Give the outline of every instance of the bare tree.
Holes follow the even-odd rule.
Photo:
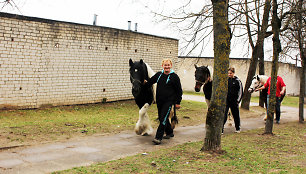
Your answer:
[[[250,23],[249,20],[253,18],[249,14],[248,5],[247,0],[245,0],[245,12],[244,12],[246,19],[246,23],[245,23],[250,45],[252,49],[252,55],[249,68],[246,82],[244,90],[244,94],[242,100],[241,107],[245,109],[249,109],[249,107],[251,95],[248,91],[248,89],[251,85],[252,79],[255,74],[257,66],[258,60],[259,58],[263,59],[264,49],[264,40],[265,38],[269,20],[269,14],[271,7],[271,0],[265,0],[264,6],[264,10],[262,20],[262,24],[260,24],[260,20],[256,21],[256,26],[258,27],[258,31],[256,31],[257,39],[256,44],[253,43],[252,34],[250,27]],[[257,19],[260,19],[259,15],[259,11],[260,11],[256,5],[257,5],[257,1],[255,1],[255,5],[257,17]],[[255,21],[254,17],[252,21]]]
[[[272,18],[273,44],[273,59],[272,64],[271,79],[270,90],[269,101],[268,114],[268,118],[266,122],[264,135],[265,134],[272,134],[273,126],[274,113],[276,102],[276,88],[278,69],[278,62],[279,54],[281,51],[280,39],[279,39],[281,23],[280,19],[278,17],[278,7],[277,0],[273,0],[272,3]]]
[[[244,96],[243,97],[241,107],[249,110],[249,104],[251,95],[247,90],[250,85],[252,78],[254,75],[256,70],[258,57],[260,61],[259,68],[259,73],[264,75],[264,61],[263,59],[264,55],[263,46],[263,42],[260,42],[264,39],[260,36],[268,37],[272,35],[274,31],[267,31],[267,28],[273,24],[269,24],[265,26],[265,22],[270,22],[268,17],[270,12],[267,7],[271,8],[271,0],[266,0],[264,7],[264,12],[263,17],[262,24],[260,24],[259,19],[255,21],[254,15],[247,13],[249,12],[248,7],[249,3],[245,2],[245,15],[247,18],[245,23],[248,34],[249,42],[252,49],[252,56],[248,73],[247,80],[245,86]],[[298,20],[293,20],[293,16],[298,14],[297,9],[297,5],[295,5],[297,0],[280,0],[277,2],[279,11],[278,14],[280,16],[279,25],[281,26],[280,30],[280,34],[282,37],[280,37],[281,42],[286,44],[285,45],[279,57],[283,57],[285,56],[289,57],[288,50],[294,49],[291,44],[292,40],[288,42],[292,37],[294,29],[289,27],[294,24]],[[255,47],[252,40],[253,35],[250,28],[250,22],[247,20],[249,19],[253,22],[251,25],[256,25],[258,28],[258,32],[255,31],[258,37]],[[258,4],[255,8],[257,16],[259,16],[260,7],[263,5]],[[305,9],[301,9],[299,14],[305,14]],[[287,38],[283,37],[283,36],[285,32],[290,34],[285,34]],[[260,100],[260,106],[263,106],[263,102]],[[304,25],[299,28],[305,28],[305,23]],[[259,29],[264,29],[265,27],[266,31],[261,30]],[[255,0],[255,4],[257,4],[256,1],[258,0]],[[303,80],[300,82],[303,83]],[[299,34],[295,34],[296,36]],[[296,41],[297,44],[297,38]]]
[[[248,38],[249,45],[252,49],[252,56],[244,93],[244,99],[241,107],[249,109],[250,95],[247,90],[255,73],[258,62],[260,59],[260,74],[264,74],[264,39],[272,35],[279,40],[279,34],[287,30],[291,21],[291,15],[294,10],[290,5],[288,0],[279,0],[279,2],[275,1],[274,12],[276,11],[274,18],[275,21],[271,22],[270,16],[271,12],[271,0],[267,0],[263,3],[259,0],[248,1],[246,0],[236,0],[232,1],[226,1],[228,5],[228,23],[231,28],[227,28],[231,36]],[[224,1],[212,0],[212,4],[204,3],[200,11],[196,13],[192,11],[188,11],[188,5],[193,1],[189,0],[185,5],[178,9],[171,15],[162,15],[162,13],[154,13],[164,20],[171,21],[172,26],[176,26],[179,31],[184,34],[183,40],[185,41],[186,45],[184,45],[183,49],[187,50],[187,55],[192,53],[195,50],[200,47],[199,56],[203,52],[208,38],[208,43],[212,32],[214,32],[214,39],[216,38],[216,32],[215,23],[211,23],[211,18],[215,22],[215,5]],[[218,135],[220,131],[217,125],[215,129],[210,128],[207,121],[207,133],[206,137],[207,141],[206,145],[210,143],[219,147],[218,144],[214,144],[214,140],[218,141]],[[221,110],[211,110],[207,115],[207,120],[217,124],[220,119],[218,115],[224,112]],[[274,46],[273,59],[273,75],[277,76],[277,63],[279,60],[279,55],[281,48],[280,43],[278,50]],[[219,63],[216,56],[218,56],[216,45],[216,41],[214,40],[214,53],[215,58],[214,73],[214,79],[220,77],[219,74],[215,76],[217,68],[215,65]],[[278,24],[279,30],[275,31],[276,24],[271,32],[267,31],[269,27],[273,26],[273,22]],[[218,111],[219,113],[213,119],[209,117],[214,115]],[[214,96],[218,102],[222,100],[216,96]],[[274,45],[281,42],[274,40]],[[242,34],[235,33],[235,31],[243,32]],[[269,102],[272,102],[271,108],[273,108],[273,99]],[[216,90],[218,86],[215,86],[214,92]],[[205,143],[202,149],[205,150]],[[225,88],[222,92],[227,92]],[[273,110],[270,114],[274,115]],[[262,11],[264,15],[260,15]],[[187,21],[187,25],[182,25],[183,23],[186,24]],[[209,131],[214,131],[214,133],[210,132]],[[280,12],[278,13],[278,7]],[[218,105],[217,102],[215,108]],[[277,17],[278,14],[280,18]],[[217,139],[212,139],[213,137]]]
[[[285,0],[280,4],[282,5],[280,19],[280,25],[285,22],[280,30],[280,34],[283,47],[282,51],[282,55],[289,57],[297,62],[301,60],[300,84],[299,107],[299,122],[303,123],[304,119],[304,106],[305,84],[305,54],[306,44],[305,40],[306,34],[306,12],[305,7],[306,9],[306,4],[303,4],[303,0]],[[269,36],[272,32],[268,32]]]
[[[2,11],[4,7],[11,6],[9,7],[16,8],[19,12],[21,14],[22,14],[17,5],[14,1],[15,0],[2,0],[4,1],[0,1],[0,4],[3,4],[0,10],[0,13]]]
[[[172,11],[172,12],[161,10],[157,11],[149,10],[156,16],[158,22],[165,22],[175,30],[177,30],[180,34],[180,54],[185,55],[191,55],[200,56],[207,53],[212,51],[205,49],[212,43],[213,23],[212,24],[213,16],[213,8],[212,4],[207,1],[203,1],[201,10],[195,11],[191,6],[193,1],[189,0],[183,5],[179,8]],[[241,10],[241,1],[245,0],[233,0],[229,2],[229,7],[228,12],[229,24],[231,31],[231,35],[234,40],[237,37],[244,37],[245,34],[240,35],[240,33],[245,21],[242,20],[243,14],[236,12]],[[157,9],[163,9],[161,7]],[[241,43],[241,41],[238,42]]]
[[[305,28],[303,25],[303,21],[302,17],[305,12],[303,14],[303,0],[299,0],[298,5],[298,10],[299,12],[296,17],[298,26],[297,25],[298,31],[298,42],[300,53],[301,62],[302,68],[301,68],[300,87],[299,106],[299,122],[302,123],[304,122],[304,104],[305,86],[305,82],[306,64],[306,57],[305,38],[305,32],[306,34]],[[304,19],[304,25],[306,21]],[[303,33],[304,31],[304,35]]]
[[[288,5],[289,3],[291,8],[290,15],[291,15],[290,19],[292,22],[288,24],[287,29],[281,35],[283,39],[285,44],[283,53],[287,56],[293,58],[291,59],[295,59],[296,62],[301,61],[300,84],[299,107],[299,122],[303,123],[304,121],[304,106],[305,84],[305,74],[306,44],[305,40],[306,36],[306,11],[305,13],[306,4],[303,4],[303,0],[293,0],[288,2]],[[290,56],[292,55],[296,55],[296,57]]]
[[[224,117],[224,113],[226,98],[228,82],[227,81],[227,71],[229,63],[230,45],[230,33],[228,17],[228,0],[212,0],[213,8],[213,18],[214,40],[214,58],[213,91],[211,101],[207,115],[206,122],[206,135],[204,140],[204,144],[201,150],[204,151],[210,151],[221,150],[221,134],[223,123]]]

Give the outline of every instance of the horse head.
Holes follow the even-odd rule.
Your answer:
[[[146,67],[146,65],[141,58],[140,61],[137,61],[133,62],[132,59],[129,59],[129,63],[130,69],[129,68],[130,76],[130,80],[132,84],[132,93],[134,97],[136,97],[140,94],[142,86],[143,86],[145,78],[146,79],[148,79],[148,75]]]
[[[195,87],[194,87],[196,92],[199,92],[201,87],[201,86],[207,82],[210,76],[210,72],[208,68],[208,66],[203,66],[197,67],[196,63],[195,66],[194,64],[196,70],[195,71],[195,80],[196,82]]]
[[[255,75],[252,80],[251,84],[248,90],[250,93],[253,93],[255,90],[256,89],[262,86],[262,84],[261,79],[259,75]]]

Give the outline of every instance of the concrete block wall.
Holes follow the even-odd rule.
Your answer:
[[[7,13],[0,13],[0,108],[14,107],[15,108],[36,108],[46,105],[65,105],[91,103],[100,102],[104,100],[111,101],[129,99],[133,98],[131,92],[131,84],[129,78],[129,59],[137,60],[142,59],[150,65],[155,72],[161,69],[160,63],[163,58],[170,58],[177,62],[178,48],[178,40],[170,38],[161,37],[130,31],[104,27],[78,24],[23,16],[9,14]]]
[[[183,90],[188,91],[194,91],[195,80],[194,75],[195,69],[194,64],[200,66],[204,65],[208,67],[212,75],[213,73],[214,59],[210,57],[180,57],[178,65],[178,72],[177,72],[180,77],[182,85]],[[278,73],[283,79],[286,85],[287,95],[292,95],[294,96],[299,95],[300,75],[300,68],[290,64],[284,63],[279,63]],[[235,67],[235,75],[239,77],[244,87],[246,80],[247,76],[250,62],[249,63],[250,59],[231,58],[229,63],[231,67]],[[272,63],[270,62],[265,62],[265,73],[267,76],[271,76],[271,71]],[[258,95],[258,92],[251,94],[255,96]],[[258,75],[258,67],[256,73]]]

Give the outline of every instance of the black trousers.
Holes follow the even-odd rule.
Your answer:
[[[158,114],[158,118],[160,123],[157,130],[155,138],[161,140],[162,140],[164,134],[165,132],[168,136],[169,135],[173,133],[173,128],[172,130],[171,125],[169,121],[169,117],[172,106],[173,108],[173,103],[171,102],[158,102],[157,104]]]
[[[226,108],[225,111],[224,120],[223,129],[228,117],[228,112],[230,108],[234,119],[234,121],[236,130],[240,130],[240,118],[239,107],[238,103],[234,102],[227,102]]]

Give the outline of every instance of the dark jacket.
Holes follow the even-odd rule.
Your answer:
[[[228,103],[235,102],[237,104],[239,104],[242,98],[243,91],[243,87],[241,82],[239,78],[235,76],[232,78],[228,78],[228,88],[227,101]]]
[[[182,90],[181,86],[180,79],[176,73],[175,74],[173,70],[171,70],[171,72],[167,75],[163,73],[163,71],[158,72],[153,76],[150,78],[146,84],[147,85],[152,85],[157,82],[156,97],[156,102],[158,103],[171,101],[174,104],[180,104],[180,103],[182,99]]]

